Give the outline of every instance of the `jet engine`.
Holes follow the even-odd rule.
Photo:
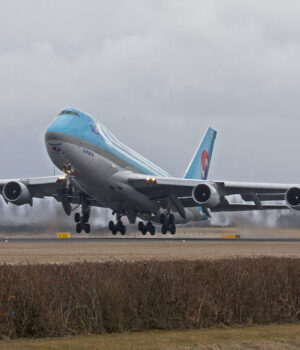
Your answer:
[[[213,208],[217,206],[220,202],[220,196],[216,188],[213,186],[209,184],[200,184],[196,186],[195,186],[192,192],[192,196],[194,201],[205,207],[209,208]]]
[[[300,211],[300,188],[294,187],[289,189],[288,190],[285,195],[285,199],[288,207],[292,208],[292,209]]]
[[[11,182],[6,183],[3,189],[3,196],[6,201],[14,204],[19,206],[25,204],[32,204],[32,197],[29,190],[27,186],[20,182],[13,181]]]

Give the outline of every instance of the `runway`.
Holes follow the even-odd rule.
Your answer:
[[[296,238],[282,239],[283,238],[255,239],[230,239],[208,238],[155,238],[151,237],[145,238],[132,238],[114,237],[108,238],[98,237],[62,239],[34,237],[15,237],[13,238],[1,238],[0,243],[0,263],[12,264],[65,263],[87,261],[95,262],[116,261],[150,261],[173,260],[220,259],[226,258],[243,257],[271,256],[295,258],[300,258],[300,239]]]
[[[236,238],[232,239],[218,238],[187,238],[165,237],[157,238],[151,237],[147,238],[143,237],[139,238],[123,237],[110,237],[112,238],[104,237],[78,237],[66,239],[50,238],[36,237],[25,237],[15,238],[17,237],[10,238],[8,237],[4,238],[0,238],[0,242],[30,243],[34,242],[37,243],[55,243],[76,242],[85,243],[89,242],[106,243],[131,243],[154,242],[188,242],[229,242],[227,241],[236,242],[278,242],[284,242],[289,243],[296,242],[300,242],[300,238]]]

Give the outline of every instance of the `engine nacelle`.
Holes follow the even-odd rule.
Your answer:
[[[288,190],[285,195],[285,199],[288,207],[292,208],[292,209],[300,211],[300,188],[294,187]]]
[[[213,208],[217,206],[220,202],[220,195],[215,187],[211,185],[207,184],[200,184],[196,186],[195,186],[192,192],[192,196],[195,202],[198,203],[203,206],[209,208]]]
[[[6,201],[12,203],[16,205],[32,204],[32,197],[29,190],[27,186],[20,182],[14,181],[13,181],[6,183],[3,189],[3,196]]]

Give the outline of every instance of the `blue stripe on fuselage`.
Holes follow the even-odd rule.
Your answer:
[[[74,112],[78,115],[70,114],[60,114],[50,125],[47,130],[47,132],[56,132],[72,136],[90,143],[99,147],[113,154],[140,172],[144,174],[165,177],[171,177],[171,175],[134,151],[121,143],[101,124],[97,123],[93,117],[77,109],[72,108],[68,108],[65,110]]]

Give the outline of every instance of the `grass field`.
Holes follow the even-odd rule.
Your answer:
[[[74,350],[85,349],[113,350],[117,349],[126,350],[210,350],[227,350],[244,349],[269,350],[300,349],[300,325],[273,325],[269,326],[260,326],[256,327],[221,329],[194,330],[186,331],[164,331],[137,333],[115,334],[93,336],[84,336],[64,338],[36,340],[0,341],[0,350],[54,349],[58,350],[65,349],[70,349]]]
[[[156,242],[141,240],[141,242],[128,242],[124,241],[106,242],[75,242],[71,241],[53,242],[27,242],[23,243],[17,242],[0,242],[0,263],[7,263],[11,264],[20,263],[65,263],[77,261],[84,261],[99,262],[115,260],[125,260],[129,261],[148,260],[167,260],[187,259],[192,260],[206,258],[204,259],[218,258],[254,256],[269,256],[300,257],[300,242],[245,242],[229,240],[222,242],[191,242],[177,241],[172,242],[168,241]]]
[[[0,263],[12,264],[41,263],[67,263],[77,261],[85,261],[98,262],[119,260],[124,261],[167,260],[185,259],[189,260],[204,259],[214,259],[234,257],[276,256],[287,257],[300,257],[300,242],[247,242],[228,240],[221,242],[185,242],[183,233],[183,240],[174,242],[166,241],[153,242],[145,240],[138,242],[117,241],[113,242],[75,242],[70,241],[52,242],[12,242],[0,242]],[[15,341],[0,341],[0,349],[85,349],[97,349],[106,350],[115,349],[128,350],[142,349],[149,350],[157,349],[172,350],[194,350],[201,349],[205,350],[254,349],[258,350],[275,349],[300,349],[300,325],[278,325],[221,329],[214,329],[182,331],[161,331],[138,333],[131,333],[82,336],[63,338],[50,338],[33,340],[23,339]],[[275,231],[277,237],[284,237],[284,232]],[[288,237],[293,237],[290,231]]]

